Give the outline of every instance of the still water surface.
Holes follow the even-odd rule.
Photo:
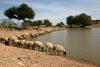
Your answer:
[[[44,35],[38,37],[37,40],[39,40],[45,43],[46,42],[51,42],[55,44],[60,44],[64,46],[66,50],[67,54],[67,56],[72,57],[76,59],[80,59],[82,60],[86,59],[91,62],[98,64],[100,64],[100,28],[95,28],[91,29],[66,29],[68,30],[57,31]]]

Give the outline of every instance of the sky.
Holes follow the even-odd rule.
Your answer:
[[[71,15],[77,15],[81,13],[85,13],[92,16],[92,19],[100,19],[100,0],[0,0],[0,19],[7,19],[6,15],[5,17],[4,15],[4,11],[8,8],[14,6],[18,6],[23,3],[25,3],[29,5],[34,11],[36,14],[35,18],[33,19],[35,20],[39,20],[48,19],[55,24],[60,22],[64,22],[65,24],[66,20],[66,16],[67,17]]]

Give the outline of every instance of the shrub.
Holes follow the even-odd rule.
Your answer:
[[[13,29],[18,26],[17,25],[17,24],[11,21],[4,21],[0,23],[0,27],[5,28]]]

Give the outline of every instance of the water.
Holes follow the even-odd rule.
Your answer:
[[[37,40],[39,40],[45,43],[46,42],[51,42],[55,44],[60,44],[64,46],[66,50],[67,54],[67,56],[77,59],[81,59],[82,60],[86,59],[91,62],[98,64],[100,64],[100,30],[98,27],[97,29],[95,28],[91,29],[66,29],[68,30],[57,31],[44,35],[38,37]]]

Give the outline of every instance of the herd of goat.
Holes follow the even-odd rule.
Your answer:
[[[63,46],[61,45],[55,45],[52,43],[48,42],[44,44],[40,41],[30,41],[24,40],[26,36],[27,37],[29,36],[27,35],[28,36],[24,35],[20,35],[18,36],[13,36],[8,38],[8,37],[3,38],[4,40],[5,45],[10,46],[14,46],[15,47],[27,49],[39,51],[43,52],[47,52],[49,54],[55,55],[66,56],[66,52]],[[43,34],[41,33],[37,34],[38,35],[34,34],[30,34],[30,37],[34,36],[35,37],[39,35],[39,34]]]

